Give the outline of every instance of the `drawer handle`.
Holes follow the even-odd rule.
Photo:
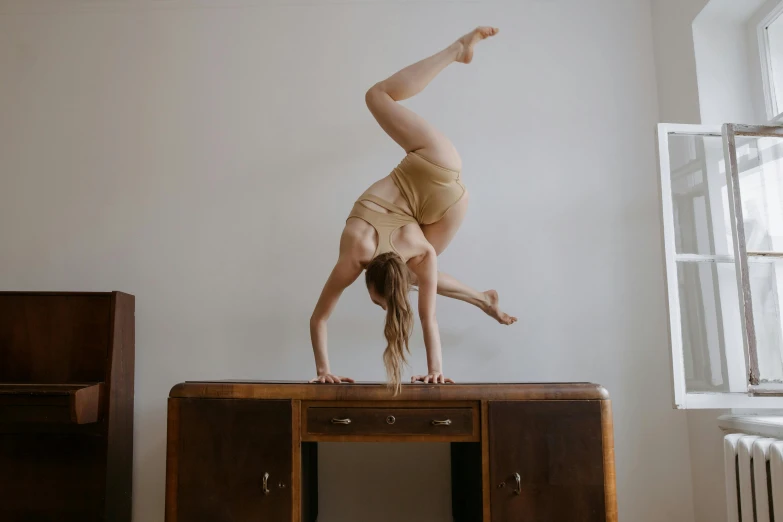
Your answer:
[[[448,426],[452,424],[452,422],[449,418],[445,420],[433,420],[432,423],[433,426]]]
[[[268,495],[270,494],[270,490],[268,488],[269,473],[265,472],[263,477],[262,486],[262,490],[264,495]]]
[[[521,477],[519,473],[515,473],[514,476],[516,483],[516,487],[514,491],[515,496],[516,495],[521,495]]]
[[[351,419],[349,418],[341,419],[337,418],[333,418],[332,420],[331,418],[331,423],[334,424],[347,425],[351,424]]]

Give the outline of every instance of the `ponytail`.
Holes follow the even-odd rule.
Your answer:
[[[413,327],[413,314],[408,297],[410,285],[407,267],[400,257],[392,252],[381,255],[372,260],[366,269],[366,283],[368,287],[373,287],[376,292],[385,298],[387,305],[387,313],[384,333],[387,343],[383,356],[389,387],[394,390],[396,396],[401,390],[401,381],[402,367],[408,363],[406,353],[410,355],[409,342]]]

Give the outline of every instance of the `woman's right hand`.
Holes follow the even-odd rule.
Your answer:
[[[330,373],[326,373],[318,376],[308,382],[313,383],[332,383],[336,384],[345,383],[354,383],[354,380],[350,378],[337,376]]]

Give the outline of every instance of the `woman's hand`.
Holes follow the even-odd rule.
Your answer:
[[[313,383],[333,383],[337,384],[342,383],[354,383],[353,379],[346,377],[341,377],[334,375],[330,373],[326,373],[318,376],[308,382]]]
[[[427,383],[440,384],[455,383],[452,379],[446,377],[440,372],[431,372],[427,375],[413,376],[411,379],[411,383],[420,382]]]

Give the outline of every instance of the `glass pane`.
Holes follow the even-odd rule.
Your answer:
[[[742,345],[739,314],[738,294],[734,264],[729,262],[720,263],[707,261],[693,262],[677,262],[683,346],[687,392],[712,391],[730,391],[726,353],[727,346],[734,350]]]
[[[733,256],[731,229],[726,226],[729,215],[722,138],[713,136],[692,136],[671,134],[669,138],[669,145],[672,194],[674,215],[676,254],[725,255]]]
[[[768,252],[772,251],[783,252],[783,138],[757,138],[737,137],[737,158],[747,252]]]
[[[777,18],[767,29],[769,44],[770,61],[772,65],[772,71],[770,71],[770,79],[774,86],[774,95],[776,99],[779,112],[783,110],[783,16]]]
[[[754,322],[756,333],[760,380],[764,382],[783,382],[783,328],[780,307],[780,298],[783,294],[783,260],[756,260],[755,262],[751,259],[749,263],[749,271]]]

